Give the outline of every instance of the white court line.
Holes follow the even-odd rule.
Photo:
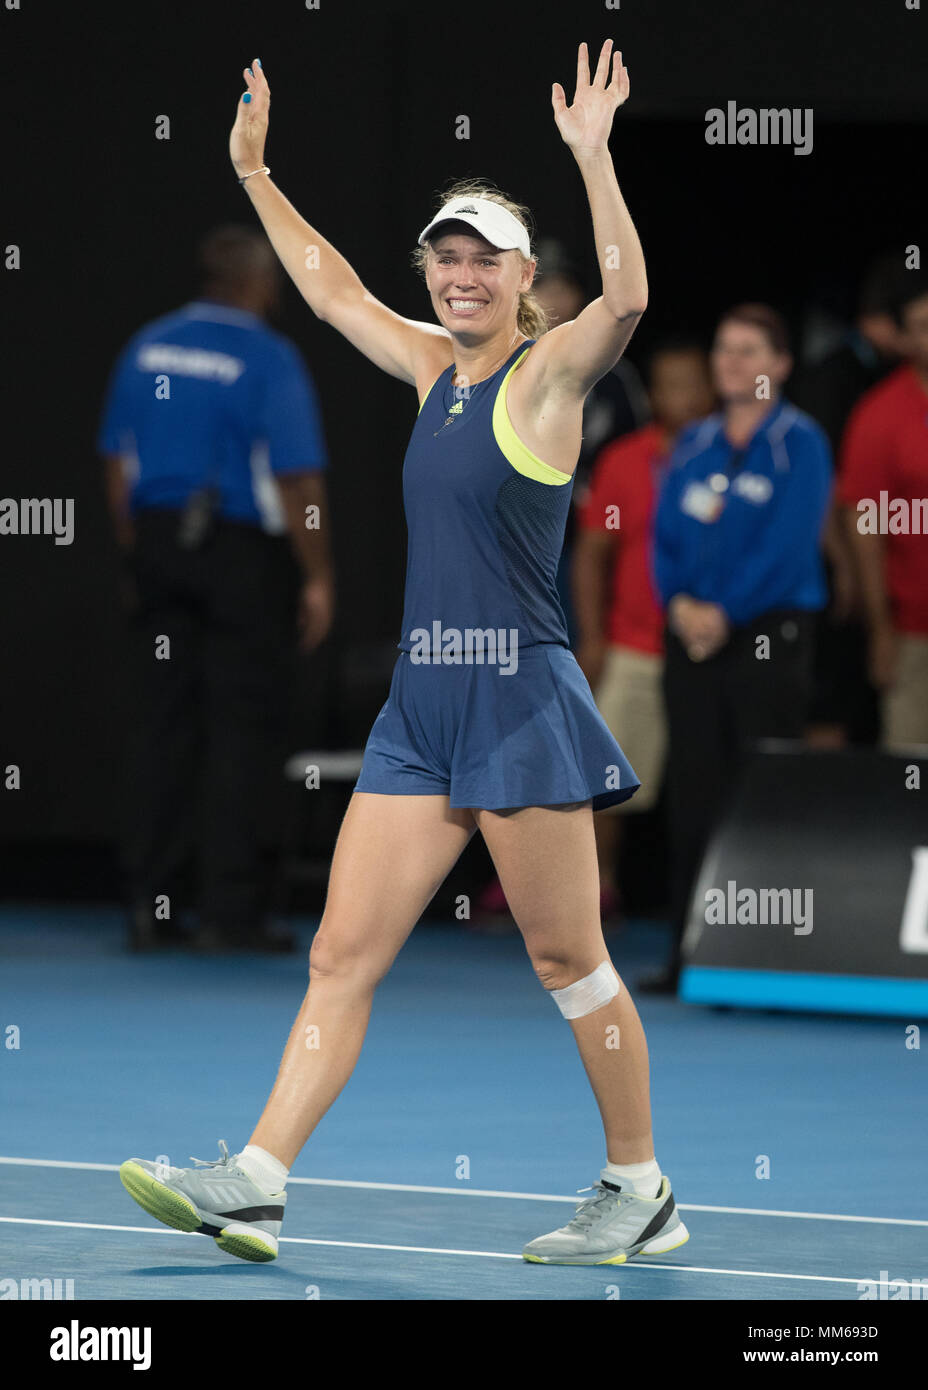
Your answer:
[[[465,1195],[551,1202],[570,1202],[576,1205],[579,1195],[567,1196],[455,1187],[444,1187],[376,1182],[289,1177],[288,1186],[295,1184],[425,1193],[444,1195]],[[678,1210],[819,1220],[928,1227],[928,1219],[895,1218],[720,1206],[675,1203]],[[0,1164],[118,1172],[120,1165],[85,1162],[8,1157],[0,1156]]]
[[[408,1254],[417,1253],[499,1259],[522,1260],[521,1254],[435,1247],[425,1247],[311,1238],[279,1237],[280,1242],[347,1249],[375,1250]],[[865,1280],[834,1276],[817,1276],[801,1274],[689,1266],[630,1263],[620,1266],[586,1266],[591,1268],[633,1270],[646,1268],[691,1273],[794,1280],[816,1282],[859,1284]],[[0,1223],[102,1230],[165,1236],[184,1236],[190,1238],[198,1236],[198,1232],[184,1233],[168,1228],[127,1226],[97,1223],[0,1216]]]

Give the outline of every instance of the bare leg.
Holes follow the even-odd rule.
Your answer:
[[[623,817],[619,814],[602,814],[593,816],[600,884],[602,888],[611,889],[614,893],[618,892],[616,864],[624,827]]]
[[[354,793],[340,830],[332,862],[325,910],[310,953],[310,985],[290,1034],[275,1084],[250,1142],[260,1146],[290,1167],[318,1123],[344,1087],[357,1062],[368,1023],[375,987],[387,972],[422,913],[475,832],[471,811],[450,809],[447,796],[396,796]]]
[[[540,983],[550,990],[563,988],[587,976],[609,957],[599,916],[599,888],[591,804],[587,802],[568,807],[531,807],[503,813],[475,809],[474,816],[486,842]],[[635,1005],[620,978],[620,993],[600,1010],[569,1022],[602,1116],[609,1163],[643,1163],[654,1158],[649,1095],[649,1059],[644,1033]]]

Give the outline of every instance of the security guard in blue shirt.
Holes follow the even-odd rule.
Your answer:
[[[198,850],[200,927],[192,943],[199,948],[293,949],[293,938],[272,933],[266,918],[275,861],[274,798],[280,780],[294,633],[299,626],[304,650],[313,650],[330,630],[334,593],[324,480],[327,459],[315,389],[295,346],[264,322],[280,298],[278,259],[262,233],[235,225],[216,228],[199,244],[203,291],[196,300],[145,326],[129,340],[111,374],[97,448],[105,456],[108,500],[135,590],[132,629],[138,679],[127,860],[132,900],[130,946],[141,950],[178,941],[176,889],[191,848]]]
[[[680,966],[680,946],[693,887],[710,834],[725,806],[746,752],[758,738],[801,739],[810,694],[814,616],[827,600],[821,545],[830,505],[832,476],[830,446],[820,426],[782,398],[781,389],[793,366],[782,316],[768,306],[747,304],[728,311],[717,327],[711,364],[722,411],[684,430],[670,459],[657,505],[654,545],[654,577],[666,611],[664,687],[669,737],[667,792],[673,862],[672,901],[675,947],[668,969],[639,983],[644,989],[675,992]]]

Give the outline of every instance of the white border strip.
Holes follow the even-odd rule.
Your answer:
[[[457,1187],[446,1187],[378,1182],[289,1177],[288,1186],[295,1184],[446,1195],[465,1195],[506,1199],[577,1203],[579,1195],[567,1196]],[[928,1227],[928,1219],[895,1218],[768,1209],[762,1209],[677,1203],[678,1210],[802,1219]],[[10,1157],[0,1156],[0,1164],[83,1170],[118,1172],[120,1165],[84,1162]]]

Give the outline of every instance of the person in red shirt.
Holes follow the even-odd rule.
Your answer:
[[[620,809],[638,813],[652,809],[658,797],[666,752],[666,732],[662,688],[664,614],[652,579],[651,556],[652,531],[660,477],[681,428],[713,411],[715,402],[707,354],[700,345],[681,339],[666,342],[652,353],[648,376],[653,422],[603,447],[595,462],[589,490],[579,511],[579,531],[572,564],[572,591],[579,633],[577,660],[589,682],[603,718],[622,745],[641,783],[638,793]],[[621,817],[608,811],[595,817],[603,916],[614,915],[619,905],[616,865],[620,842]]]
[[[916,745],[928,745],[928,274],[913,269],[895,305],[906,362],[863,396],[850,417],[841,448],[838,494],[857,561],[869,640],[870,681],[882,692],[882,746],[897,751]]]

